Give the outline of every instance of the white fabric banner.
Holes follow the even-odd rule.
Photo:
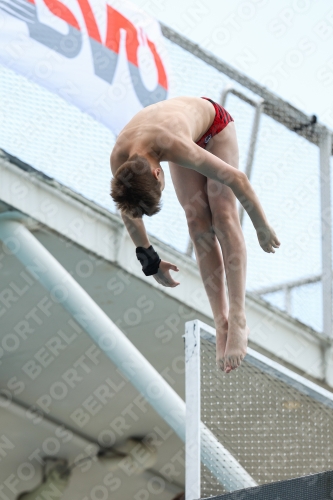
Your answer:
[[[130,3],[125,0],[68,0],[64,3],[57,0],[0,0],[0,63],[8,67],[52,91],[89,114],[108,127],[117,134],[139,110],[148,105],[167,98],[168,94],[168,85],[167,56],[158,22]]]

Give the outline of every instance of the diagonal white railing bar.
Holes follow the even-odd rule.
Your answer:
[[[182,399],[106,314],[38,240],[31,233],[23,224],[24,218],[19,212],[7,212],[0,215],[0,239],[35,278],[70,314],[121,372],[145,398],[148,402],[163,419],[171,427],[181,440],[185,442],[185,428],[186,408],[185,403]],[[227,491],[248,487],[256,484],[244,469],[236,475],[232,464],[237,463],[230,453],[217,441],[212,433],[205,425],[201,424],[201,432],[202,460],[212,473],[224,486]],[[220,456],[224,457],[224,463],[220,465]]]

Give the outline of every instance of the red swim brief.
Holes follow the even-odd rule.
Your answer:
[[[215,117],[213,122],[209,129],[205,133],[196,143],[196,144],[205,149],[210,139],[220,132],[232,121],[234,121],[230,114],[220,105],[212,100],[206,97],[201,97],[211,102],[215,109]]]

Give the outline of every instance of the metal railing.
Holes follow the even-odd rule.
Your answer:
[[[290,315],[292,311],[291,300],[291,289],[321,281],[322,285],[322,300],[323,306],[322,315],[323,333],[328,336],[333,336],[332,325],[333,316],[332,311],[333,296],[332,277],[332,215],[330,167],[330,158],[333,153],[332,131],[318,122],[315,115],[309,116],[274,94],[264,87],[213,55],[165,25],[161,25],[163,34],[168,39],[241,85],[256,95],[252,98],[234,86],[229,85],[224,88],[221,98],[221,105],[225,104],[227,96],[230,92],[255,108],[255,114],[252,125],[251,136],[247,156],[245,170],[247,177],[251,177],[261,115],[264,113],[293,132],[319,147],[320,204],[321,245],[322,273],[318,276],[301,279],[265,288],[266,292],[261,290],[254,292],[260,295],[264,295],[273,291],[284,290],[285,294],[285,309]],[[193,246],[190,240],[186,252],[189,256],[193,254]],[[244,211],[242,206],[239,213],[241,222],[243,222]]]

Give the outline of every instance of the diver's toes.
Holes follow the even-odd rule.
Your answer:
[[[219,359],[218,358],[217,363],[218,368],[222,370],[223,372],[224,370],[224,361],[223,359]]]

